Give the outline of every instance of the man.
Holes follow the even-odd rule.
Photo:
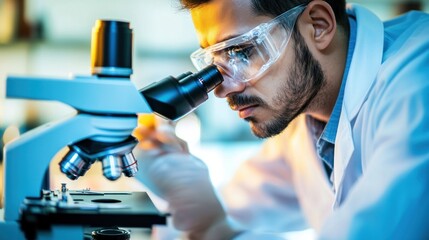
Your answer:
[[[321,239],[421,239],[429,236],[426,220],[429,213],[429,104],[429,16],[419,12],[413,12],[383,24],[373,13],[354,4],[346,10],[344,1],[315,0],[311,1],[182,0],[183,7],[189,8],[202,49],[192,54],[192,60],[198,69],[211,64],[217,65],[226,80],[214,90],[217,97],[226,98],[232,110],[238,111],[238,116],[249,122],[253,134],[262,138],[273,137],[266,142],[265,151],[270,155],[256,157],[252,163],[244,166],[227,190],[226,201],[229,213],[245,221],[249,219],[264,218],[263,212],[274,212],[284,206],[289,210],[298,206]],[[253,231],[233,222],[218,199],[210,183],[207,168],[200,160],[188,154],[177,139],[166,145],[161,145],[156,154],[142,161],[143,182],[158,195],[167,200],[175,227],[186,232],[191,239],[269,239],[277,236]],[[294,212],[273,218],[268,224],[291,223],[299,217]]]

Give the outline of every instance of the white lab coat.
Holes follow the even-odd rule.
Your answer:
[[[429,142],[429,15],[415,12],[383,24],[373,13],[358,5],[351,5],[348,13],[356,17],[357,25],[357,40],[346,84],[341,114],[336,139],[332,186],[328,181],[320,161],[316,157],[315,142],[305,116],[299,117],[280,135],[266,142],[259,155],[244,164],[223,192],[225,204],[233,217],[257,231],[285,231],[302,227],[304,222],[300,210],[309,224],[318,230],[322,239],[418,239],[429,238]],[[251,239],[250,232],[242,238]]]

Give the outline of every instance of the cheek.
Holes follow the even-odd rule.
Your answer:
[[[282,93],[283,83],[282,85],[281,80],[277,75],[276,77],[269,75],[271,76],[267,76],[264,78],[259,80],[256,84],[251,86],[251,93],[249,90],[249,95],[253,95],[258,97],[262,99],[263,100],[265,104],[265,108],[273,110],[277,110],[281,107],[276,100],[278,95]]]
[[[269,95],[265,101],[266,101],[271,110],[275,111],[276,112],[280,111],[283,109],[284,109],[286,98],[284,95],[285,94],[282,88],[283,88],[283,85],[279,84],[278,87],[275,88],[271,90],[271,94]]]
[[[257,91],[257,95],[261,97],[270,106],[274,109],[278,108],[278,101],[276,101],[279,95],[284,95],[288,88],[288,81],[290,72],[285,62],[279,61],[280,64],[273,65],[269,70],[268,68],[267,74],[253,85],[254,89]]]

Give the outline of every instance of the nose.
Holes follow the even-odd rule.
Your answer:
[[[245,89],[246,84],[243,82],[235,80],[228,76],[224,74],[223,73],[224,81],[214,89],[214,93],[216,97],[221,98],[225,98],[230,95],[243,92]]]

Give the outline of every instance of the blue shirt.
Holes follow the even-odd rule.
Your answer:
[[[353,53],[356,40],[356,21],[353,17],[349,17],[350,33],[348,49],[345,67],[339,93],[337,99],[330,117],[326,124],[310,117],[310,123],[314,129],[313,133],[317,136],[320,136],[316,143],[316,150],[319,158],[323,161],[328,177],[330,177],[334,164],[334,152],[335,142],[341,111],[344,94],[344,90]]]

